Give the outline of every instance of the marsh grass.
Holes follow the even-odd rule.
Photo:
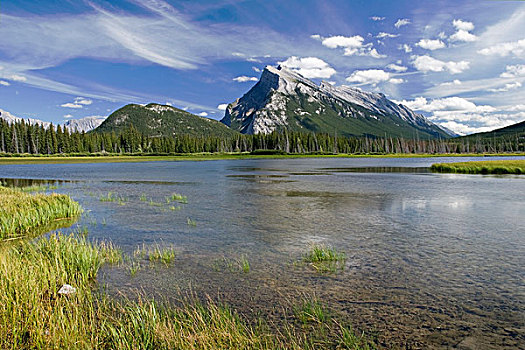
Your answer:
[[[298,305],[293,308],[295,315],[300,322],[304,325],[312,322],[320,324],[329,321],[331,317],[329,313],[318,300],[314,298],[315,299],[309,300],[304,300]]]
[[[218,272],[225,271],[236,273],[240,272],[245,273],[249,273],[251,268],[248,260],[246,256],[247,255],[243,255],[239,258],[232,258],[222,257],[222,259],[215,260],[212,265],[213,269]]]
[[[175,201],[183,204],[187,204],[188,203],[187,198],[187,196],[175,193],[174,193],[170,196],[172,197],[166,198],[171,201]]]
[[[331,247],[323,245],[313,245],[308,253],[303,256],[302,261],[304,263],[306,263],[313,267],[316,271],[321,272],[335,272],[339,269],[343,269],[346,261],[346,255],[342,253]]]
[[[195,227],[197,226],[197,222],[194,220],[188,217],[187,220],[187,225],[190,226]]]
[[[467,162],[445,163],[439,163],[431,165],[431,170],[435,172],[448,173],[480,174],[525,174],[525,160],[497,160],[493,161],[477,161]]]
[[[26,193],[18,189],[12,188],[0,187],[0,239],[27,235],[34,231],[36,227],[47,225],[58,220],[74,218],[80,216],[82,210],[79,204],[72,200],[69,196],[56,194]]]
[[[176,255],[176,251],[174,247],[170,246],[166,247],[162,247],[158,244],[151,246],[147,246],[144,244],[141,246],[137,247],[133,253],[133,257],[142,259],[147,260],[151,262],[161,262],[167,266],[171,264],[174,260]]]

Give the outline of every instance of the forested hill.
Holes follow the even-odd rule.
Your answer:
[[[173,137],[183,135],[229,137],[238,134],[220,122],[210,119],[201,117],[179,109],[170,106],[151,103],[145,106],[134,104],[130,104],[123,107],[112,113],[94,132],[100,133],[109,132],[121,133],[128,129],[131,125],[140,133],[146,136],[155,137]]]

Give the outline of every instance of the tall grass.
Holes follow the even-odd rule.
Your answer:
[[[51,223],[56,220],[76,217],[80,215],[82,210],[79,204],[66,195],[52,194],[33,194],[12,188],[0,187],[0,239],[26,235],[34,231],[35,227],[46,225]]]
[[[449,173],[481,174],[525,174],[525,160],[499,160],[495,161],[477,161],[467,162],[445,163],[436,163],[431,166],[431,170],[436,172]]]

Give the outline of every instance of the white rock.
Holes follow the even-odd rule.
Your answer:
[[[65,284],[59,289],[58,294],[66,295],[70,295],[76,293],[76,288],[68,284]]]

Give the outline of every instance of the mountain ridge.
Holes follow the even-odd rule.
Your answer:
[[[337,132],[347,136],[361,136],[365,135],[422,138],[447,138],[452,136],[444,129],[433,123],[420,114],[417,114],[405,106],[397,104],[387,99],[385,95],[365,91],[346,85],[335,87],[324,81],[319,85],[295,72],[284,67],[267,66],[263,71],[259,80],[249,91],[229,105],[221,122],[230,127],[243,133],[269,133],[275,130],[286,129],[301,131],[332,133]]]

